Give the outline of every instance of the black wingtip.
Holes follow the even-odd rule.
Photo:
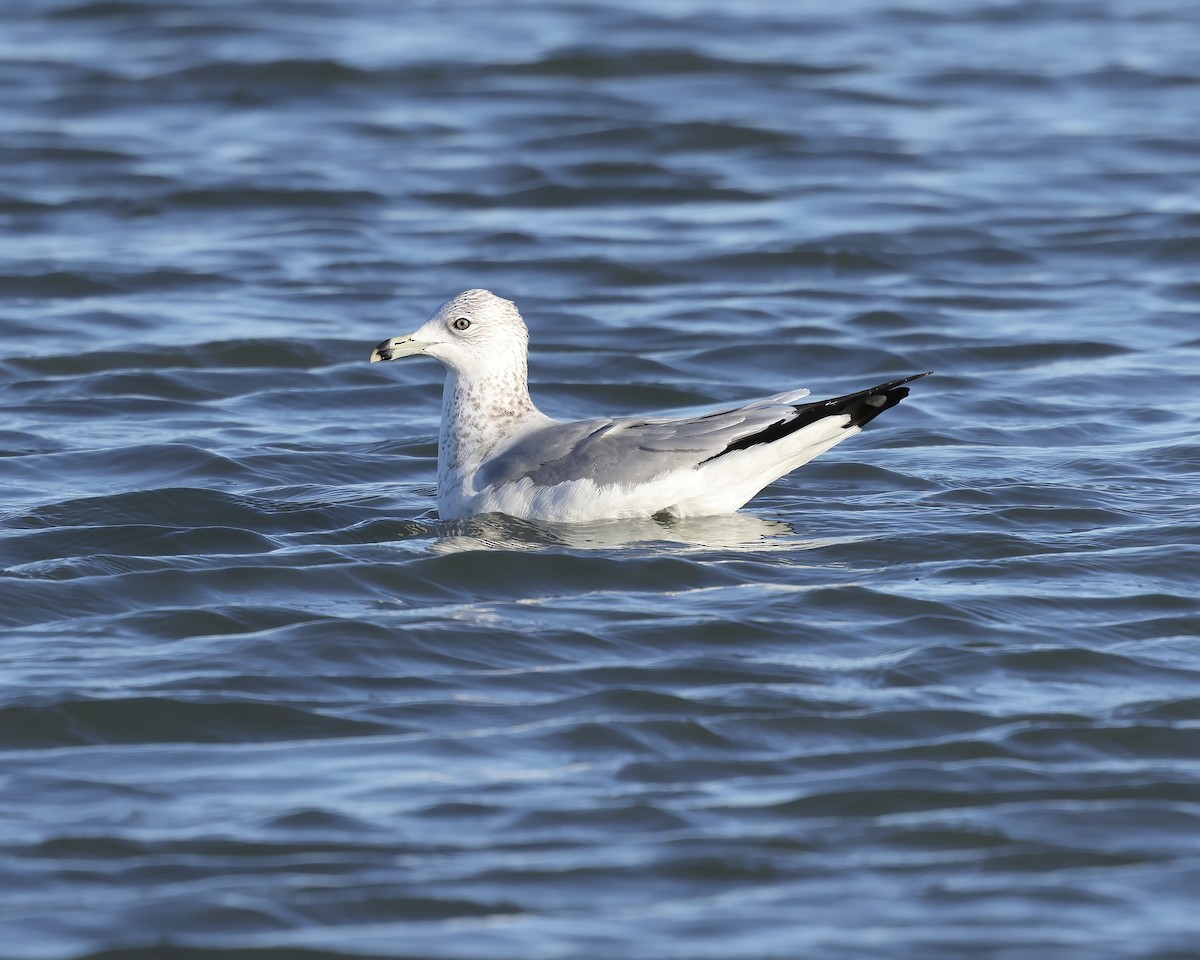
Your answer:
[[[851,418],[846,427],[855,426],[860,427],[865,425],[882,413],[898,404],[909,395],[910,391],[906,385],[933,373],[928,371],[881,384],[872,388],[826,401],[818,406],[825,408],[826,414],[847,414]]]
[[[759,431],[739,438],[728,444],[723,450],[700,463],[706,463],[728,453],[761,444],[774,442],[811,424],[831,416],[849,415],[849,420],[843,427],[863,426],[885,411],[895,406],[910,394],[907,384],[929,375],[934,371],[928,371],[892,381],[851,394],[826,400],[792,405],[797,414],[789,419],[782,419]]]

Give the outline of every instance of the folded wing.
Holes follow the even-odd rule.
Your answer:
[[[603,419],[545,426],[529,434],[481,467],[476,476],[476,488],[497,487],[528,478],[535,486],[550,486],[588,478],[600,486],[641,484],[667,473],[693,468],[758,445],[778,443],[807,426],[830,417],[845,418],[844,428],[863,425],[899,402],[910,392],[904,385],[927,374],[922,373],[830,400],[797,403],[808,391],[794,391],[759,400],[737,407],[681,419]]]

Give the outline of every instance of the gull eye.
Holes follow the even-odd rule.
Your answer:
[[[452,326],[455,330],[462,331],[467,329],[470,325],[470,320],[465,317],[459,317],[452,321]]]

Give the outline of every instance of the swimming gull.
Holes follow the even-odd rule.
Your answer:
[[[908,384],[926,372],[825,401],[799,403],[810,392],[802,388],[700,415],[681,418],[604,418],[564,424],[541,413],[529,396],[527,376],[528,330],[514,303],[481,289],[472,289],[448,300],[415,332],[383,341],[371,352],[371,363],[420,354],[435,357],[447,367],[439,440],[437,500],[440,518],[451,519],[493,512],[531,520],[574,522],[662,515],[682,517],[734,512],[770,483],[836,445],[909,394]]]

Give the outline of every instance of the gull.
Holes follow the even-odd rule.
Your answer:
[[[766,486],[848,438],[910,394],[906,384],[929,374],[921,373],[827,400],[798,403],[811,392],[801,388],[695,416],[606,418],[563,423],[544,414],[533,404],[528,387],[528,330],[515,304],[484,289],[470,289],[445,302],[415,332],[383,341],[370,354],[371,363],[421,354],[434,357],[446,367],[438,451],[438,516],[445,521],[493,512],[527,520],[574,523],[623,518],[708,516],[736,511]]]

